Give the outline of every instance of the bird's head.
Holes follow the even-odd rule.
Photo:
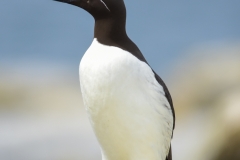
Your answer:
[[[53,0],[55,1],[62,2],[74,5],[79,7],[85,10],[91,14],[95,19],[99,19],[113,17],[117,16],[118,17],[125,17],[126,13],[125,5],[123,0]]]

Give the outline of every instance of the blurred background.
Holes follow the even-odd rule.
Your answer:
[[[101,159],[100,149],[89,124],[82,102],[80,91],[78,73],[79,62],[84,53],[91,43],[93,35],[93,19],[84,11],[76,7],[47,0],[1,1],[0,2],[0,135],[0,160],[97,160]],[[240,160],[240,0],[220,0],[216,1],[200,0],[195,1],[185,0],[181,1],[143,0],[125,0],[128,12],[127,25],[128,34],[139,47],[150,64],[166,83],[172,95],[176,114],[176,125],[172,143],[174,160]]]

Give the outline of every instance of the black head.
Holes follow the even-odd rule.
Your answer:
[[[117,47],[123,46],[123,43],[129,45],[129,44],[133,44],[129,38],[128,38],[125,27],[126,21],[126,10],[124,2],[124,0],[53,0],[55,1],[62,2],[74,5],[79,7],[85,10],[91,14],[94,18],[95,19],[94,36],[100,43],[111,46],[119,46]],[[121,47],[124,48],[130,48],[128,47]],[[133,48],[136,48],[135,44]]]
[[[95,19],[99,19],[113,17],[126,17],[126,11],[125,7],[124,2],[123,0],[54,0],[57,1],[62,2],[74,5],[79,7],[85,10],[91,14]]]

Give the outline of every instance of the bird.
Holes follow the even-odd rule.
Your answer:
[[[83,56],[80,63],[79,68],[80,86],[84,105],[88,114],[89,119],[94,132],[100,145],[102,156],[102,160],[172,160],[171,140],[173,136],[173,131],[175,127],[175,114],[172,99],[168,89],[163,81],[150,66],[137,46],[128,36],[126,32],[126,8],[123,0],[53,0],[60,2],[67,3],[81,8],[88,12],[95,19],[94,34],[93,41]]]

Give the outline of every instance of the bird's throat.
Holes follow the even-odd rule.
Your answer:
[[[112,43],[116,42],[121,41],[128,38],[126,33],[125,24],[126,24],[125,19],[119,19],[117,20],[113,18],[107,18],[105,19],[101,19],[95,20],[94,37],[95,39],[96,37],[98,41],[104,44],[112,42],[110,43]]]

